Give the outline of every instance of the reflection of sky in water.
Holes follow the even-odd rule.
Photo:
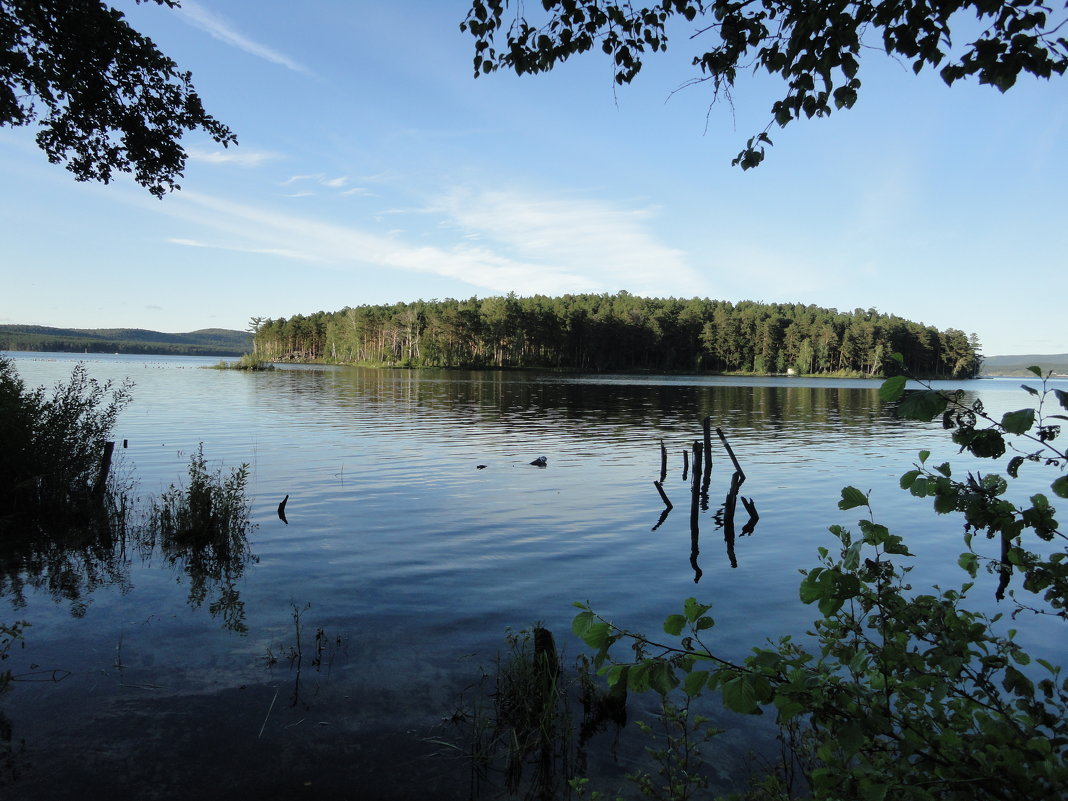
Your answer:
[[[292,638],[292,605],[313,604],[304,616],[307,638],[320,626],[348,640],[327,674],[304,671],[322,695],[306,713],[335,727],[323,748],[343,749],[361,731],[414,729],[439,716],[451,693],[472,678],[467,654],[488,665],[505,629],[545,621],[571,656],[581,650],[568,633],[573,601],[585,599],[614,619],[650,633],[691,594],[713,604],[717,647],[739,656],[765,636],[802,631],[814,615],[797,603],[798,568],[816,565],[815,547],[829,543],[828,524],[854,525],[859,513],[838,511],[839,488],[849,483],[871,491],[878,519],[905,536],[920,562],[916,584],[959,582],[960,522],[932,515],[929,501],[910,498],[896,484],[922,447],[966,471],[967,464],[940,428],[887,419],[873,383],[831,380],[600,376],[299,368],[258,374],[193,369],[215,360],[88,356],[91,375],[135,380],[134,402],[122,417],[115,437],[130,441],[122,460],[139,477],[141,493],[157,493],[184,476],[190,454],[201,441],[210,467],[249,463],[254,519],[251,550],[259,559],[238,583],[250,633],[242,637],[225,631],[206,609],[187,606],[188,579],[158,558],[131,561],[129,592],[108,588],[94,592],[80,621],[46,597],[29,596],[26,609],[4,611],[33,622],[21,660],[75,672],[63,685],[20,684],[5,702],[19,737],[35,750],[51,739],[77,746],[105,718],[130,727],[164,698],[218,696],[218,707],[190,700],[191,724],[202,727],[243,716],[254,739],[274,690],[285,696],[293,675],[285,664],[267,670],[261,656]],[[689,486],[682,478],[682,453],[699,435],[704,414],[725,432],[748,477],[740,493],[755,500],[761,518],[754,535],[736,540],[738,569],[731,569],[713,517],[729,486],[730,463],[714,432],[710,510],[701,514],[700,584],[690,567]],[[1017,379],[967,382],[996,416],[1029,402]],[[72,358],[58,355],[15,362],[28,385],[51,384],[69,377]],[[670,451],[665,491],[676,507],[654,532],[663,505],[652,483],[659,476],[661,439]],[[267,728],[268,740],[284,754],[297,747],[288,711]],[[288,493],[288,527],[276,517],[277,503]],[[1020,496],[1043,488],[1025,478]],[[549,458],[545,470],[528,464],[540,454]],[[159,730],[175,735],[165,714]]]

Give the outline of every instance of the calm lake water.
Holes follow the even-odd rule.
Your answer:
[[[797,602],[798,569],[813,566],[830,524],[855,525],[858,513],[837,510],[840,487],[850,484],[871,492],[878,519],[904,535],[918,558],[916,585],[960,582],[961,525],[897,488],[921,448],[964,469],[969,466],[939,427],[891,420],[877,399],[877,383],[864,381],[377,370],[294,366],[259,374],[201,369],[215,359],[11,353],[26,384],[52,386],[82,359],[94,378],[135,381],[134,400],[116,426],[122,464],[145,499],[182,480],[199,442],[212,469],[249,464],[253,520],[249,557],[232,566],[230,584],[197,576],[194,566],[154,553],[88,563],[80,574],[36,577],[5,564],[0,619],[32,623],[7,666],[25,678],[0,702],[18,752],[0,790],[7,799],[128,798],[463,798],[469,790],[467,767],[442,746],[443,724],[494,662],[506,631],[544,622],[569,660],[583,650],[570,633],[573,601],[587,600],[607,617],[653,635],[690,594],[714,606],[716,648],[738,658],[766,637],[803,632],[814,611]],[[734,567],[714,517],[730,485],[730,460],[715,434],[709,510],[699,511],[699,555],[691,559],[690,493],[681,455],[700,434],[704,415],[722,429],[747,475],[741,494],[753,500],[761,518],[752,535],[737,537]],[[953,383],[981,396],[994,416],[1029,404],[1019,378]],[[1036,651],[1063,662],[1063,632],[1037,624],[1021,634]],[[661,469],[660,441],[668,448],[667,493],[675,507],[658,526],[664,506],[653,484]],[[285,655],[296,643],[294,610],[301,612],[303,667],[299,675]],[[721,759],[741,759],[756,731],[743,729]],[[1049,486],[1023,469],[1019,496]],[[308,666],[320,628],[328,645],[318,668]],[[54,669],[70,673],[60,682],[44,680]],[[286,494],[288,525],[276,510]],[[749,518],[738,505],[738,529]]]

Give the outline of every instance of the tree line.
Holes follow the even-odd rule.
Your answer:
[[[942,330],[871,309],[845,312],[810,305],[700,299],[644,298],[622,291],[615,294],[539,295],[420,301],[387,305],[366,305],[286,318],[253,318],[254,354],[266,360],[321,361],[382,366],[423,367],[572,369],[585,371],[634,370],[878,376],[886,373],[891,353],[901,353],[906,368],[915,375],[939,378],[969,378],[977,375],[982,363],[978,338],[953,328]]]

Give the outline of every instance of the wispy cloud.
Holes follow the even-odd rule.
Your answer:
[[[461,230],[463,238],[480,240],[484,247],[511,254],[518,260],[551,264],[563,272],[583,277],[581,291],[613,291],[623,288],[636,293],[653,295],[698,293],[706,282],[690,265],[685,253],[662,243],[651,234],[648,223],[655,213],[648,209],[630,209],[596,199],[539,197],[524,192],[460,190],[443,199],[439,210]]]
[[[311,75],[312,71],[303,65],[280,52],[252,40],[234,29],[230,23],[193,0],[183,0],[180,13],[189,23],[202,30],[218,40],[259,58],[285,67],[293,71]]]
[[[191,147],[186,150],[188,157],[195,161],[217,164],[232,164],[243,167],[257,167],[265,163],[282,158],[280,154],[267,151],[244,150],[235,148],[212,150]]]
[[[300,183],[312,183],[321,186],[334,189],[340,189],[346,186],[349,180],[348,176],[341,176],[329,178],[323,173],[316,173],[312,174],[295,175],[281,182],[282,187]]]
[[[649,211],[629,211],[587,200],[532,200],[518,193],[455,193],[419,213],[415,232],[380,233],[248,205],[186,191],[166,208],[206,231],[195,239],[173,239],[174,244],[273,255],[322,265],[349,272],[387,269],[454,279],[484,293],[554,294],[625,289],[640,294],[697,294],[700,281],[681,252],[658,243],[643,227]],[[426,215],[437,214],[442,224],[426,229]]]
[[[169,238],[167,241],[173,244],[189,247],[247,253],[279,256],[285,258],[309,262],[320,261],[315,256],[295,251],[275,248],[244,247],[203,242],[185,238]]]

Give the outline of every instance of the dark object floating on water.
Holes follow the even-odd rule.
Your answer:
[[[481,470],[486,468],[488,466],[484,464],[478,464],[476,467],[476,469]]]
[[[541,456],[530,462],[531,465],[541,467],[547,467],[547,457]]]
[[[283,500],[278,506],[277,512],[279,517],[284,523],[288,525],[288,521],[285,514],[285,509],[288,499],[288,493]]]

